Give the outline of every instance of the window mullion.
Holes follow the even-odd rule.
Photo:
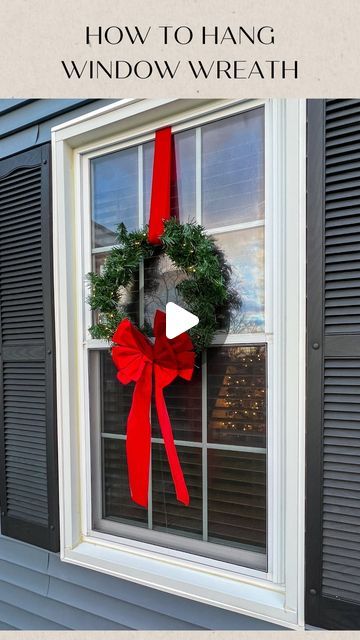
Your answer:
[[[144,204],[143,181],[143,146],[139,144],[138,151],[138,199],[139,221],[139,228],[142,228],[144,224]],[[144,266],[142,261],[139,267],[139,323],[141,327],[144,322]]]
[[[144,198],[144,168],[143,145],[138,145],[138,218],[139,228],[143,227],[145,223]],[[139,308],[139,327],[143,326],[144,322],[144,264],[142,260],[139,266],[139,296],[138,300]],[[149,479],[148,500],[148,528],[153,529],[153,516],[152,493],[152,447],[151,445],[150,454]],[[150,409],[150,424],[151,422],[151,407]]]
[[[201,138],[202,134],[200,126],[196,130],[195,150],[196,160],[196,210],[195,212],[196,220],[200,225],[202,221],[202,179],[201,156],[201,150],[202,142]]]
[[[94,255],[104,253],[108,253],[112,250],[114,245],[110,245],[108,246],[103,246],[92,248],[91,253]]]
[[[207,361],[206,352],[203,352],[202,359],[202,473],[203,483],[202,492],[202,508],[203,530],[203,540],[207,541],[208,537],[208,481],[207,458]]]
[[[207,485],[208,481],[207,462],[207,387],[206,364],[206,351],[202,355],[202,445],[202,517],[203,539],[206,542],[208,538],[208,496]],[[202,139],[202,132],[201,127],[196,127],[195,150],[196,191],[196,207],[195,214],[197,223],[201,224],[202,220],[202,172],[201,161]]]
[[[150,456],[149,477],[148,503],[148,529],[153,529],[153,512],[152,491],[152,445],[151,443]]]

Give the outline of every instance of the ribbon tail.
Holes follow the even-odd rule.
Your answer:
[[[127,425],[126,450],[130,493],[132,500],[143,507],[147,507],[148,503],[149,472],[150,468],[151,442],[151,432],[150,415],[152,384],[152,364],[149,363],[145,365],[142,375],[136,383],[133,395],[131,408],[128,416]]]
[[[188,507],[189,504],[189,495],[185,480],[176,449],[173,436],[172,429],[161,385],[155,376],[155,400],[159,423],[164,442],[172,477],[176,492],[177,499]]]

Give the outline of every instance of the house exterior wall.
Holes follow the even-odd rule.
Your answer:
[[[52,127],[72,118],[80,116],[94,109],[110,104],[114,100],[64,100],[60,99],[26,100],[12,100],[0,99],[0,159],[22,151],[28,148],[50,141],[50,133]]]
[[[4,537],[0,537],[0,629],[43,630],[214,630],[262,630],[279,628],[263,621],[204,605],[79,567],[63,563],[56,554]]]
[[[275,630],[281,628],[264,621],[205,605],[96,572],[61,562],[58,555],[0,535],[0,629],[66,629],[199,630],[203,629],[254,630]],[[50,141],[51,127],[110,103],[110,100],[0,100],[0,159]]]

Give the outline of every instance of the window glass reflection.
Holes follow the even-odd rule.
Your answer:
[[[138,227],[138,149],[134,147],[96,158],[91,161],[92,197],[92,247],[112,246],[116,239],[116,230],[119,223],[123,221],[128,229],[134,229]]]
[[[204,226],[210,228],[236,224],[264,218],[264,117],[263,108],[258,108],[203,126],[202,131],[202,213]]]
[[[230,333],[253,333],[265,331],[264,314],[264,227],[257,227],[216,235],[216,241],[225,254],[232,267],[232,284],[240,296],[241,304],[239,308],[233,311],[230,323]]]

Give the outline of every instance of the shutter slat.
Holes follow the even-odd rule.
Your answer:
[[[360,491],[359,486],[360,470],[360,396],[340,394],[332,390],[331,382],[338,382],[342,379],[345,383],[360,379],[360,359],[325,359],[324,372],[325,393],[324,398],[324,441],[323,496],[323,550],[324,554],[322,579],[323,593],[330,596],[337,580],[337,596],[348,597],[348,589],[344,586],[348,579],[354,584],[360,584],[360,573],[353,564],[346,574],[343,570],[343,558],[348,557],[358,560],[360,567]],[[339,556],[342,560],[339,564],[339,576],[333,569],[334,558],[339,562]],[[353,600],[360,603],[359,589],[354,589]],[[355,524],[349,532],[346,516]],[[355,398],[355,402],[348,401]],[[331,455],[331,464],[328,462]]]
[[[327,121],[331,121],[338,117],[342,117],[342,112],[351,113],[355,112],[359,113],[360,100],[352,99],[330,99],[326,101],[326,107]]]
[[[357,211],[359,204],[358,197],[360,191],[360,172],[359,168],[354,169],[354,155],[351,156],[351,164],[347,165],[343,156],[344,148],[348,141],[347,136],[360,135],[360,115],[357,105],[350,103],[349,109],[342,105],[341,110],[341,116],[333,111],[330,120],[326,120],[326,157],[336,138],[336,148],[340,151],[339,163],[335,169],[336,155],[332,155],[332,167],[326,166],[324,186],[325,194],[325,327],[326,333],[360,333],[360,303],[359,290],[354,273],[359,270],[360,242],[359,225],[352,224],[358,220]],[[334,287],[334,274],[338,271],[340,278]],[[353,276],[344,278],[349,271]],[[355,158],[360,161],[359,154]]]

